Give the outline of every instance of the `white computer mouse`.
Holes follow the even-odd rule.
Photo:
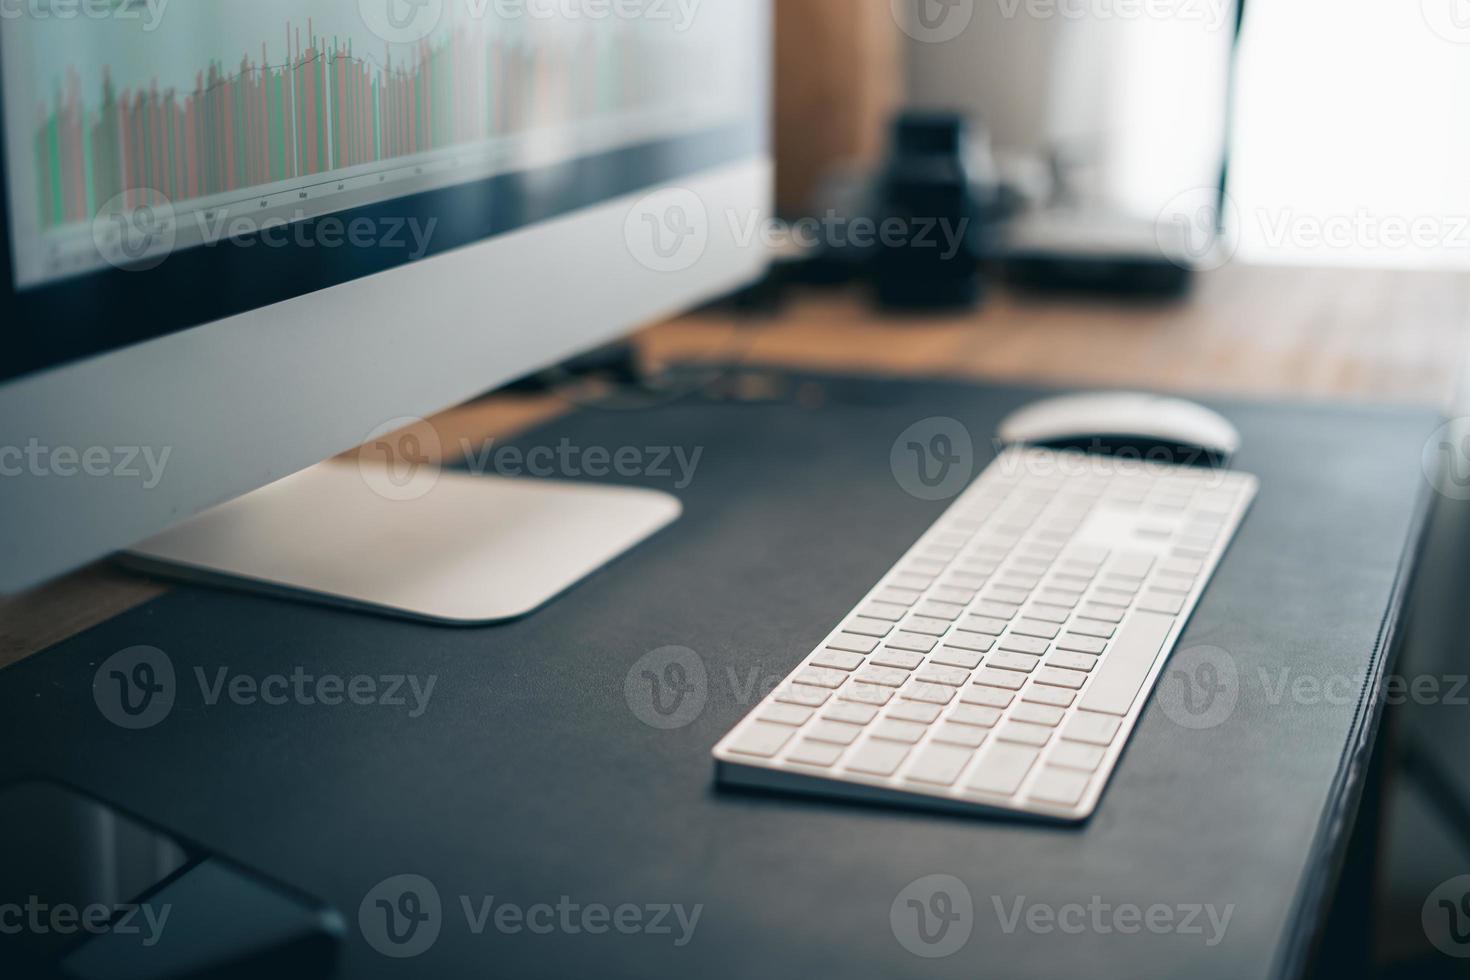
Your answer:
[[[1182,459],[1203,454],[1212,464],[1228,460],[1240,447],[1240,436],[1236,428],[1219,414],[1196,403],[1177,398],[1135,392],[1107,392],[1063,396],[1032,404],[1005,419],[998,434],[1003,443],[1080,449],[1113,453],[1124,449]]]

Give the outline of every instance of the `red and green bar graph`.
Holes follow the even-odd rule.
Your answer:
[[[77,72],[68,69],[49,106],[42,105],[35,143],[41,225],[49,228],[91,219],[98,208],[118,195],[149,189],[179,202],[480,141],[533,128],[539,119],[576,119],[641,107],[660,94],[631,67],[638,63],[635,39],[582,35],[565,43],[535,47],[478,32],[457,30],[417,46],[411,59],[371,61],[355,52],[351,41],[316,36],[309,23],[305,37],[287,25],[285,61],[272,65],[264,41],[256,61],[246,54],[232,72],[217,60],[198,72],[191,91],[149,86],[119,90],[105,71],[97,103],[86,105]]]

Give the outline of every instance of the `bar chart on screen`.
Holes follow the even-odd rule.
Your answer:
[[[169,237],[173,247],[199,244],[187,235],[187,215],[240,213],[295,221],[398,196],[650,140],[685,125],[692,114],[719,122],[722,94],[718,30],[643,18],[505,17],[494,4],[447,4],[435,30],[409,44],[385,40],[360,16],[357,4],[314,0],[257,0],[244,4],[215,1],[171,6],[150,32],[122,20],[32,20],[6,26],[6,115],[32,119],[30,146],[9,146],[11,205],[42,246],[34,276],[89,267],[97,261],[93,231],[98,215],[165,203],[183,235]]]

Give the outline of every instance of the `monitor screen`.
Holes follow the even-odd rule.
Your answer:
[[[753,95],[762,22],[742,5],[684,0],[121,0],[25,0],[20,16],[1,19],[8,309],[24,341],[0,367],[0,379],[206,322],[411,262],[752,153],[765,138]]]

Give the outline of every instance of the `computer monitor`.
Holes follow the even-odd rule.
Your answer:
[[[121,548],[169,566],[438,619],[478,622],[520,613],[674,516],[670,500],[613,495],[611,511],[570,487],[464,482],[436,472],[431,494],[384,483],[321,461],[757,277],[765,258],[735,232],[768,210],[771,178],[767,137],[770,13],[765,0],[203,0],[22,6],[0,18],[4,150],[0,250],[0,593],[17,592]]]

